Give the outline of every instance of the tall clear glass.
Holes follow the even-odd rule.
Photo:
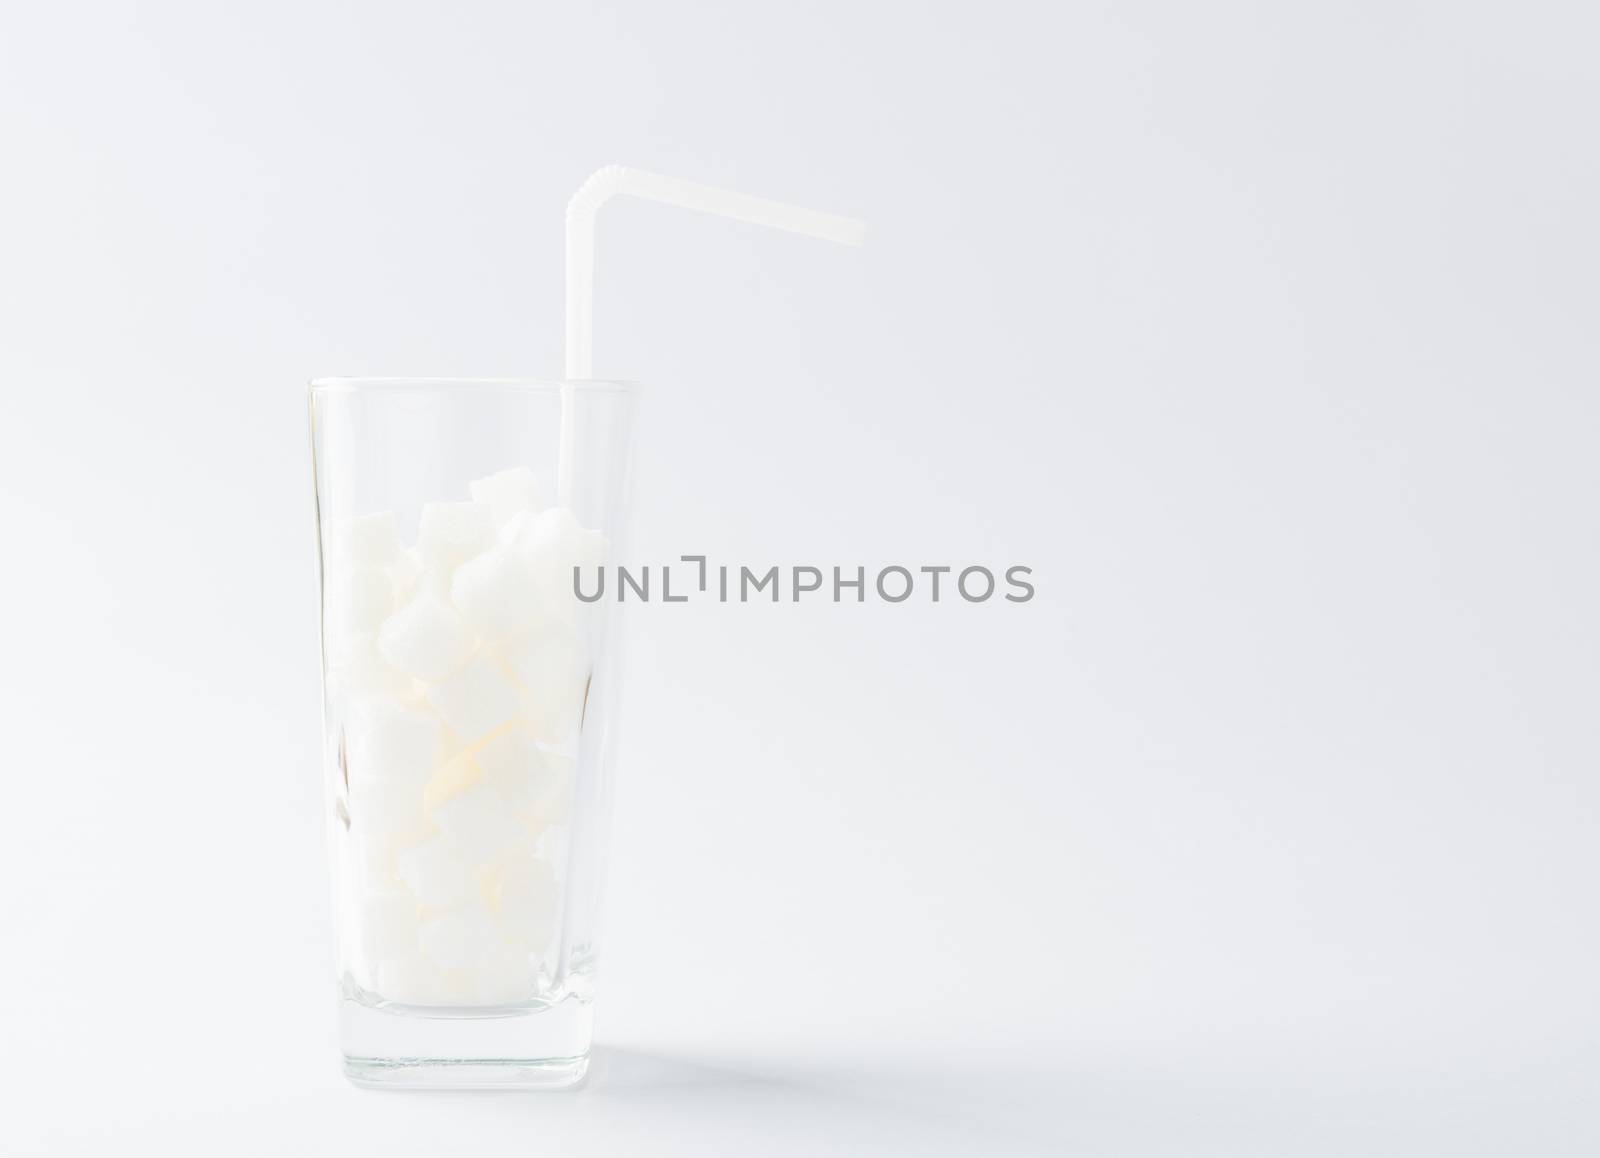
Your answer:
[[[347,1077],[362,1085],[560,1087],[582,1079],[588,1055],[619,659],[615,602],[583,600],[596,591],[596,570],[626,545],[635,387],[627,383],[501,380],[327,379],[311,383],[310,411],[321,592],[326,801],[336,920],[341,1043]]]

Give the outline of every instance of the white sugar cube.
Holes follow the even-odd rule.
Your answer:
[[[329,695],[336,701],[373,699],[377,698],[408,699],[414,694],[414,683],[411,677],[389,664],[378,652],[375,634],[329,637],[327,649]]]
[[[530,568],[519,553],[509,547],[497,546],[463,563],[453,573],[450,590],[452,602],[475,632],[485,641],[496,642],[533,625],[538,617],[541,597]]]
[[[520,723],[497,733],[484,742],[477,752],[478,763],[485,783],[497,788],[528,776],[537,774],[543,767],[543,756],[535,744],[531,730],[524,723]]]
[[[542,810],[542,806],[560,791],[565,777],[562,771],[535,743],[533,730],[524,722],[491,737],[478,752],[477,757],[484,784],[499,794],[519,817],[527,818]]]
[[[329,635],[357,635],[374,631],[394,609],[394,587],[387,571],[377,566],[331,567],[326,576],[324,604]]]
[[[512,944],[537,952],[549,944],[555,936],[560,897],[554,876],[548,864],[529,855],[522,855],[508,862],[502,876],[498,902],[498,917],[501,931]]]
[[[484,783],[509,798],[525,791],[527,785],[543,780],[548,772],[543,754],[537,746],[531,729],[522,721],[514,726],[496,734],[484,743],[476,755]]]
[[[537,739],[547,742],[563,742],[577,729],[587,696],[590,671],[586,649],[580,636],[568,626],[554,625],[524,634],[502,647],[501,655],[524,692],[523,709]]]
[[[473,500],[489,506],[497,527],[503,527],[519,514],[539,512],[544,506],[540,488],[531,470],[521,467],[501,471],[470,483],[470,490]]]
[[[397,601],[406,603],[416,592],[425,569],[420,554],[414,547],[397,555],[387,568]]]
[[[502,945],[476,962],[473,972],[475,1001],[488,1006],[526,1002],[538,995],[539,981],[537,965],[527,952]]]
[[[434,502],[422,507],[417,550],[425,566],[451,572],[459,563],[480,553],[496,543],[497,537],[493,515],[488,504],[474,502]]]
[[[534,521],[536,514],[531,512],[518,512],[500,529],[499,539],[503,544],[516,546],[520,544]]]
[[[418,548],[412,547],[400,555],[388,569],[396,594],[397,602],[402,605],[425,591],[431,593],[442,602],[449,604],[451,582],[454,566],[436,566],[425,560]]]
[[[403,954],[380,958],[377,963],[376,980],[379,995],[393,1002],[416,1005],[440,1005],[449,1003],[449,994],[445,981],[437,967],[417,949]]]
[[[382,567],[387,565],[401,552],[395,514],[391,511],[384,511],[346,520],[334,525],[330,539],[330,553],[341,566],[361,566]]]
[[[569,844],[569,827],[564,823],[556,823],[548,826],[543,829],[536,843],[535,850],[537,856],[542,860],[553,865],[568,864]]]
[[[461,741],[471,743],[487,735],[515,717],[520,707],[518,690],[490,655],[481,652],[457,673],[429,688],[425,697]]]
[[[362,879],[347,862],[336,874],[336,926],[339,936],[339,959],[351,970],[361,985],[371,988],[374,983],[370,957],[363,950],[361,917],[363,893]]]
[[[511,806],[499,793],[481,784],[455,796],[434,808],[433,817],[443,837],[465,861],[479,863],[492,862],[516,848],[530,844],[528,831],[518,821]]]
[[[440,914],[422,923],[417,934],[424,954],[443,970],[472,970],[476,962],[486,958],[500,947],[501,940],[493,922],[481,905],[473,904],[459,911]]]
[[[388,957],[401,956],[417,949],[418,919],[416,899],[403,889],[363,889],[359,898],[356,916],[359,926],[362,951],[365,961],[376,962]]]
[[[565,507],[552,507],[528,519],[518,520],[516,545],[532,562],[548,567],[595,566],[604,560],[607,544],[603,534],[583,528],[571,510]],[[565,577],[569,590],[571,582],[570,571]]]
[[[546,762],[550,767],[554,780],[560,784],[570,784],[576,765],[576,759],[571,755],[563,752],[545,748],[542,753]]]
[[[432,682],[443,680],[461,667],[472,653],[475,641],[471,629],[455,609],[443,603],[429,591],[421,591],[408,603],[386,619],[379,630],[377,643],[381,655],[397,668],[417,678]]]
[[[420,572],[413,586],[413,591],[419,594],[425,592],[429,594],[439,602],[448,606],[453,606],[451,592],[454,570],[429,566]]]
[[[560,507],[547,509],[537,515],[516,520],[514,528],[508,526],[508,534],[514,534],[513,545],[529,565],[550,607],[570,618],[581,605],[574,592],[574,569],[582,569],[584,591],[592,593],[597,585],[595,571],[604,561],[608,544],[602,534],[582,528],[569,508]]]
[[[471,750],[467,749],[460,752],[441,767],[427,784],[424,795],[424,805],[431,828],[435,810],[442,804],[477,784],[481,776]],[[459,739],[455,739],[455,744],[460,745]]]
[[[353,846],[352,857],[359,865],[363,879],[375,885],[398,887],[399,883],[395,870],[395,850],[420,838],[427,832],[421,792],[390,784],[352,782],[347,805],[350,817]]]
[[[479,894],[469,862],[458,856],[452,846],[439,836],[397,853],[396,858],[397,874],[418,901],[432,909],[448,909],[469,903]]]
[[[423,823],[426,784],[448,750],[445,729],[434,714],[381,700],[362,704],[344,723],[344,739],[350,816],[360,825],[363,839],[392,836],[415,830]]]
[[[525,816],[526,820],[537,830],[548,836],[552,828],[565,825],[571,811],[574,787],[573,761],[568,757],[555,753],[545,753],[549,775]]]
[[[401,888],[395,869],[395,851],[402,825],[362,814],[354,817],[345,841],[346,857],[342,872],[346,878],[360,883],[361,887],[379,890]]]
[[[430,711],[388,701],[376,700],[355,706],[344,722],[344,737],[347,765],[352,784],[374,781],[388,781],[421,788],[447,753],[447,740],[441,719]]]

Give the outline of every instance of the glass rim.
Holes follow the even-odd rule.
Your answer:
[[[634,393],[640,389],[640,384],[633,380],[535,378],[513,377],[335,377],[316,377],[308,382],[311,391],[320,392],[414,391],[448,389],[525,391],[530,392],[558,392],[568,388],[581,393],[601,392],[620,393]]]

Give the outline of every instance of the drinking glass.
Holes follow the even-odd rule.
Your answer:
[[[559,1087],[579,1082],[587,1067],[618,680],[616,605],[596,598],[597,570],[625,551],[636,388],[629,382],[417,379],[319,379],[310,385],[310,410],[321,607],[326,807],[335,910],[340,1031],[345,1073],[357,1085]]]

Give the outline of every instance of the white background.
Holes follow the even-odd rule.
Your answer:
[[[479,1145],[546,1154],[1591,1154],[1600,1143],[1597,876],[1597,279],[1596,20],[1580,3],[366,4],[15,4],[0,19],[0,517],[3,532],[4,1152],[435,1153]],[[389,1095],[350,1090],[337,1073],[319,789],[316,609],[304,381],[315,375],[559,373],[563,201],[593,167],[618,161],[869,219],[871,242],[859,252],[631,202],[607,210],[600,233],[596,374],[645,380],[635,553],[656,562],[691,550],[736,563],[1032,565],[1040,594],[1030,605],[648,606],[633,612],[596,1078],[578,1095]]]

